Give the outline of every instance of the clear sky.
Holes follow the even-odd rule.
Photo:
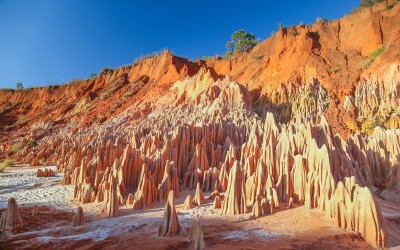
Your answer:
[[[168,0],[153,1],[149,0],[113,0],[0,0],[0,88],[10,87],[15,88],[17,82],[22,82],[25,87],[65,83],[74,78],[86,78],[106,67],[117,67],[132,63],[136,57],[166,48],[170,49],[174,54],[194,59],[207,55],[224,54],[225,45],[234,31],[244,29],[262,40],[270,36],[271,32],[277,30],[277,24],[294,25],[301,23],[310,24],[318,17],[337,19],[348,13],[359,4],[359,0],[317,1],[313,0],[289,1],[244,0],[240,1],[206,0],[188,0],[184,1]]]

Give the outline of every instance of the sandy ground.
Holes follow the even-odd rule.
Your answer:
[[[59,208],[62,209],[75,209],[76,205],[70,203],[73,199],[73,187],[60,185],[60,182],[64,176],[58,174],[54,177],[42,177],[40,178],[36,177],[36,173],[37,169],[41,169],[50,168],[56,171],[56,167],[52,166],[42,167],[32,167],[21,165],[20,166],[8,168],[4,172],[0,173],[0,208],[6,208],[8,199],[12,197],[16,198],[18,206],[32,206],[36,204]]]
[[[72,186],[64,186],[59,183],[61,176],[46,178],[37,178],[34,174],[37,169],[25,168],[16,168],[0,174],[0,212],[4,211],[8,197],[15,197],[20,207],[20,212],[24,225],[24,230],[16,235],[0,238],[0,249],[152,249],[192,249],[191,243],[187,241],[188,234],[192,218],[196,215],[200,215],[207,249],[367,249],[371,248],[359,235],[340,229],[335,228],[333,221],[325,218],[324,213],[317,210],[308,210],[303,207],[296,207],[292,209],[287,209],[284,204],[272,215],[266,216],[256,219],[252,219],[249,214],[237,216],[225,216],[220,214],[221,210],[212,208],[212,201],[208,201],[202,206],[186,211],[182,210],[182,203],[188,194],[194,194],[194,190],[181,192],[179,197],[176,201],[179,220],[184,230],[178,236],[163,238],[157,236],[157,229],[162,220],[165,201],[156,203],[153,208],[135,211],[125,205],[120,207],[120,216],[111,219],[100,213],[101,204],[95,203],[82,205],[85,216],[85,223],[78,227],[72,227],[73,210],[79,205],[73,201],[72,195],[73,191]],[[392,226],[397,227],[397,211],[384,212],[395,221]],[[32,216],[32,208],[34,204],[40,205],[38,216]]]

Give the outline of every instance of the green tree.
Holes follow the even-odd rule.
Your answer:
[[[381,2],[385,1],[383,0],[361,0],[360,4],[359,5],[360,8],[369,7]]]
[[[23,86],[21,82],[19,82],[15,85],[17,86],[17,90],[23,89]]]
[[[244,30],[238,30],[232,34],[231,39],[226,45],[227,51],[228,49],[227,53],[232,54],[237,51],[244,52],[246,52],[253,48],[258,43],[253,34],[249,33],[248,33]]]

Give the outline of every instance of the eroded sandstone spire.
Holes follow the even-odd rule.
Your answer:
[[[245,193],[244,175],[238,161],[235,161],[229,175],[229,179],[227,189],[225,196],[224,204],[222,213],[224,214],[231,215],[242,214],[247,212],[246,198]]]
[[[188,236],[189,241],[191,241],[193,245],[193,249],[198,250],[205,248],[206,246],[205,244],[203,231],[200,224],[200,219],[198,215],[192,219],[192,224],[189,233],[189,238]]]
[[[162,222],[159,227],[158,232],[158,236],[166,237],[167,236],[173,236],[179,233],[182,229],[179,222],[175,207],[174,200],[174,192],[175,191],[171,190],[168,195],[168,197],[166,205],[164,211],[164,216]]]
[[[7,205],[7,209],[1,214],[0,221],[0,232],[7,235],[8,234],[14,234],[18,232],[22,229],[23,224],[18,210],[18,206],[16,201],[15,198],[10,198],[8,201]]]

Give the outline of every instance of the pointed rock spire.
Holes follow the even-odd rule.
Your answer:
[[[164,216],[161,224],[159,227],[158,232],[158,236],[166,237],[167,236],[173,236],[179,233],[182,229],[179,222],[175,207],[174,200],[174,192],[175,191],[171,190],[168,195],[168,197],[166,205],[164,211]]]
[[[23,224],[18,210],[18,206],[16,201],[15,198],[10,198],[8,201],[7,205],[7,209],[1,214],[0,221],[0,232],[7,235],[8,234],[14,234],[18,232],[22,229]]]

